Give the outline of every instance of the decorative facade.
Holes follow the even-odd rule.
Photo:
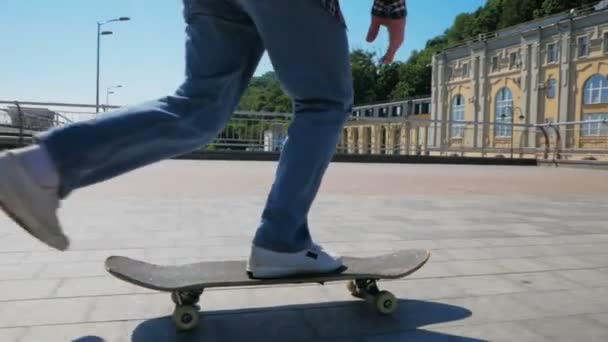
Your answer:
[[[543,144],[543,138],[532,124],[539,124],[572,122],[568,125],[559,125],[559,143],[563,149],[577,149],[586,150],[605,149],[608,145],[608,125],[596,122],[585,125],[584,121],[595,121],[608,119],[608,8],[596,7],[562,14],[527,23],[500,31],[443,51],[433,57],[432,98],[432,129],[436,131],[433,143],[438,146],[452,146],[465,145],[480,149],[488,149],[515,146],[523,148],[537,148]]]

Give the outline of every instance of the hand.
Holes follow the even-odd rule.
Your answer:
[[[372,21],[368,32],[367,39],[368,42],[372,42],[376,39],[381,25],[387,28],[389,35],[389,46],[385,55],[383,56],[382,61],[385,64],[389,64],[393,62],[396,53],[403,43],[405,35],[405,26],[406,22],[405,18],[399,19],[383,18],[375,16],[372,16]]]

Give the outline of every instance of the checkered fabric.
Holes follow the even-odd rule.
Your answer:
[[[372,9],[372,15],[387,18],[391,18],[395,19],[402,18],[407,16],[407,9],[406,0],[375,0]],[[340,9],[339,0],[321,0],[322,6],[333,16],[337,18],[340,22],[345,23]]]

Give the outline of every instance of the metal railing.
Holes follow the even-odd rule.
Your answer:
[[[608,160],[608,117],[574,122],[537,124],[521,124],[509,122],[495,122],[445,121],[428,119],[427,115],[382,115],[383,108],[395,108],[408,103],[411,109],[412,100],[358,107],[353,111],[371,110],[374,116],[354,116],[347,122],[337,148],[337,153],[354,154],[455,156],[503,158],[533,158],[549,160],[572,159],[589,159]],[[59,103],[0,101],[0,143],[2,147],[29,145],[36,133],[77,121],[96,120],[95,105]],[[281,151],[293,116],[287,113],[235,112],[229,122],[212,143],[200,150],[276,152]],[[114,106],[104,107],[103,111],[119,107]],[[415,103],[424,104],[425,99],[420,99]]]
[[[554,153],[552,159],[557,160],[581,159],[588,160],[599,160],[608,161],[608,114],[598,114],[599,119],[590,119],[590,120],[543,124],[539,126],[546,130],[551,139]]]

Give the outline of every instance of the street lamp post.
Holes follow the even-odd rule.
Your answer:
[[[117,21],[128,21],[131,19],[128,17],[120,17],[120,18],[97,22],[98,29],[97,32],[97,64],[96,87],[96,113],[99,113],[99,98],[100,76],[100,53],[101,35],[109,35],[114,34],[110,31],[101,31],[101,27],[106,24]]]
[[[109,105],[109,95],[111,94],[115,94],[115,92],[111,90],[121,88],[124,86],[120,85],[116,85],[118,86],[108,87],[106,90],[106,109]]]

